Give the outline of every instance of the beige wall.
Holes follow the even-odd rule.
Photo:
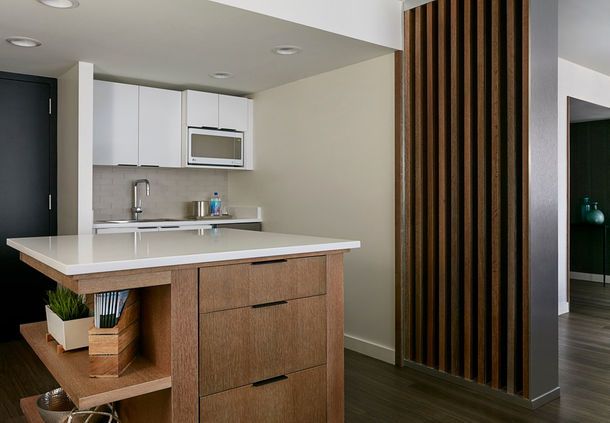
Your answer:
[[[393,197],[394,181],[393,163],[394,145],[394,73],[393,54],[382,57],[258,93],[254,97],[255,170],[251,172],[229,172],[229,191],[233,202],[263,206],[264,229],[268,231],[317,235],[362,240],[362,248],[345,255],[345,322],[346,346],[388,361],[393,361],[394,333]]]

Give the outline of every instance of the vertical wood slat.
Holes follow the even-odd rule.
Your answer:
[[[521,151],[521,202],[522,236],[521,240],[522,272],[521,278],[522,308],[522,385],[522,395],[526,398],[530,398],[529,389],[529,329],[530,325],[529,294],[529,183],[529,67],[529,0],[521,0],[521,9],[522,13],[521,20],[521,56],[522,60],[521,67]]]
[[[501,180],[501,99],[501,59],[500,55],[501,49],[501,28],[500,23],[501,15],[500,0],[491,0],[491,146],[491,281],[492,297],[491,312],[492,316],[491,325],[491,387],[496,389],[500,388],[501,378],[501,362],[502,358],[501,343],[502,318],[501,311],[502,300],[501,279],[502,268],[501,245],[502,240],[501,221],[502,217]]]
[[[436,333],[437,309],[437,259],[436,255],[437,249],[437,214],[433,211],[437,210],[435,194],[438,188],[437,169],[433,164],[436,159],[437,129],[436,82],[436,2],[427,3],[426,11],[427,19],[427,129],[427,175],[428,183],[427,222],[428,228],[427,239],[427,321],[427,365],[432,367],[436,365],[437,345]]]
[[[402,94],[404,89],[403,72],[404,55],[402,51],[396,51],[394,55],[395,89],[395,153],[396,157],[395,164],[395,229],[395,284],[395,337],[396,341],[395,354],[395,365],[402,368],[405,355],[405,339],[403,335],[408,327],[405,324],[405,304],[403,293],[406,289],[405,270],[401,263],[406,262],[406,256],[409,246],[406,236],[407,231],[404,212],[406,192],[405,174],[406,154],[403,139],[403,131],[404,125],[403,121],[404,111]]]
[[[476,42],[477,54],[477,197],[478,201],[477,208],[477,243],[478,247],[477,252],[477,329],[477,382],[482,384],[487,382],[488,365],[487,360],[487,283],[488,279],[487,264],[487,244],[488,240],[487,229],[487,166],[487,105],[486,101],[488,85],[487,77],[486,32],[486,22],[487,0],[477,0],[477,38]]]
[[[451,158],[450,170],[451,188],[451,200],[450,204],[451,212],[451,270],[450,274],[451,280],[451,373],[458,376],[462,370],[462,320],[461,287],[462,283],[461,276],[461,235],[462,229],[461,214],[462,210],[461,193],[461,149],[462,133],[461,122],[463,118],[461,112],[461,79],[462,71],[460,61],[462,55],[460,41],[460,2],[451,0],[450,7],[450,58],[451,114],[450,118],[451,138],[450,154]]]
[[[404,84],[405,100],[405,152],[406,156],[405,177],[405,195],[406,205],[405,209],[406,235],[405,291],[405,304],[404,317],[406,330],[405,337],[405,358],[414,359],[414,296],[415,252],[414,239],[414,174],[413,164],[415,160],[414,152],[415,138],[415,108],[414,77],[415,67],[414,63],[415,29],[414,20],[416,14],[413,10],[405,11],[405,80]]]
[[[475,160],[473,150],[474,129],[472,117],[474,113],[473,101],[476,95],[472,79],[474,70],[472,66],[473,52],[472,27],[473,5],[471,0],[464,0],[463,36],[464,76],[464,103],[463,107],[464,141],[463,151],[464,181],[464,213],[463,220],[464,240],[463,244],[464,258],[464,277],[463,281],[464,289],[464,324],[463,331],[464,335],[463,366],[464,377],[472,380],[474,376],[473,361],[473,333],[474,329],[473,322],[475,311],[473,307],[474,282],[473,273],[473,241],[474,219],[473,215],[474,207],[473,200],[474,196],[473,187],[473,168]]]
[[[449,313],[448,307],[450,296],[448,282],[449,271],[447,267],[449,252],[447,246],[447,240],[449,236],[448,227],[448,186],[447,182],[448,176],[447,165],[448,139],[449,135],[448,122],[447,73],[447,59],[448,46],[446,42],[447,38],[448,11],[447,0],[437,0],[438,4],[438,124],[438,235],[439,242],[438,255],[438,276],[439,280],[438,305],[439,320],[438,333],[438,366],[440,371],[448,371],[450,366],[448,360],[448,340],[449,328],[447,324]]]
[[[415,355],[418,362],[423,361],[425,341],[424,337],[425,327],[424,305],[425,297],[424,289],[425,271],[424,265],[425,241],[424,223],[425,207],[425,199],[424,195],[425,183],[425,101],[425,8],[417,8],[415,12],[415,100],[416,104],[415,111],[415,173],[414,177],[415,189],[415,282],[415,305],[416,323]]]
[[[405,12],[404,95],[405,166],[403,170],[405,179],[405,246],[404,303],[397,302],[397,307],[404,305],[405,358],[512,393],[528,396],[529,319],[528,220],[527,162],[528,158],[528,65],[528,0],[437,0]]]
[[[508,393],[515,394],[516,382],[516,364],[515,357],[516,351],[517,323],[516,319],[517,307],[517,234],[517,151],[516,147],[517,137],[516,79],[516,67],[515,0],[507,0],[506,7],[507,33],[506,37],[507,89],[507,142],[506,146],[507,180],[507,247],[506,251],[507,269],[507,322],[506,326],[507,336],[506,365],[506,388]]]

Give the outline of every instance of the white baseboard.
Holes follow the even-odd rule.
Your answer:
[[[569,303],[567,302],[560,302],[558,306],[558,315],[569,313]]]
[[[593,282],[603,283],[603,275],[601,274],[583,273],[570,271],[570,279],[574,279]],[[606,275],[606,279],[607,283],[610,283],[610,275]]]
[[[395,353],[394,349],[352,336],[344,334],[344,344],[345,348],[349,349],[391,364],[395,364]]]

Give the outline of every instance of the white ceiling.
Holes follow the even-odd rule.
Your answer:
[[[204,0],[80,0],[80,8],[63,10],[46,7],[34,0],[1,0],[0,5],[0,70],[4,71],[57,77],[79,60],[94,63],[97,78],[148,84],[178,89],[191,88],[238,94],[252,93],[392,52],[390,49],[358,40]],[[27,49],[15,47],[4,41],[7,36],[30,36],[43,42],[42,47]],[[295,56],[283,57],[270,53],[271,48],[282,43],[302,46],[303,52]],[[234,78],[226,80],[209,79],[208,73],[226,71],[235,74]]]
[[[570,102],[570,122],[572,123],[610,119],[610,109],[602,106],[577,99],[571,97]]]
[[[573,62],[610,76],[610,0],[559,0],[559,56]]]

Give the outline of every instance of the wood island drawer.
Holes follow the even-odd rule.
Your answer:
[[[200,398],[200,423],[319,423],[326,422],[326,370],[325,365],[277,377],[272,379],[207,396]]]
[[[204,396],[276,376],[320,365],[326,363],[326,296],[315,296],[211,313],[200,314],[199,360],[200,395]]]
[[[286,300],[324,294],[326,290],[326,256],[311,257],[284,259],[273,259],[241,264],[199,268],[199,284],[200,312],[204,313],[248,306],[275,301]]]

